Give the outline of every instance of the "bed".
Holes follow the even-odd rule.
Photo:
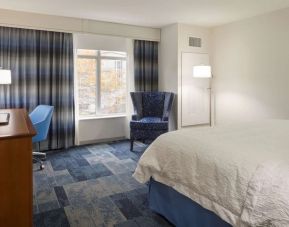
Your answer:
[[[197,128],[184,129],[168,133],[161,136],[149,146],[142,156],[133,175],[140,183],[150,182],[150,208],[163,215],[170,221],[177,226],[289,226],[289,120],[270,120],[236,125],[232,125],[209,128]],[[184,219],[191,220],[191,223],[182,223]],[[184,216],[180,218],[174,216],[180,215]],[[186,215],[179,210],[186,211]]]

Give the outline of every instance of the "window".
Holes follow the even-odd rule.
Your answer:
[[[89,117],[106,115],[121,114],[126,112],[126,64],[127,54],[124,52],[110,51],[77,49],[77,71],[78,87],[79,113],[80,117]]]

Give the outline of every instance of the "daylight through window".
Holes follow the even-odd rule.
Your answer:
[[[109,115],[125,113],[126,111],[126,78],[127,54],[124,52],[111,51],[93,50],[77,49],[77,67],[78,89],[79,115],[82,117]]]

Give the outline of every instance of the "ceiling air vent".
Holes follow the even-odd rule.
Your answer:
[[[202,42],[201,38],[193,37],[189,37],[189,46],[194,47],[201,47],[202,46]]]

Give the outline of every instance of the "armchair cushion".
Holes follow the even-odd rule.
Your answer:
[[[162,121],[161,118],[157,117],[145,117],[137,121],[132,120],[130,123],[130,127],[131,129],[148,130],[168,130],[168,122],[166,121]]]

